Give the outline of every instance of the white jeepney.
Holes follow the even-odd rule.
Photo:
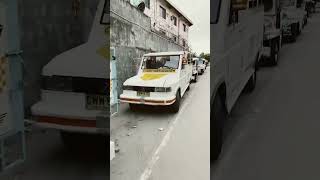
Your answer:
[[[211,161],[217,160],[222,148],[222,133],[227,116],[233,107],[236,101],[244,88],[250,92],[254,89],[256,82],[257,65],[261,56],[263,41],[263,31],[264,7],[262,1],[252,0],[213,0],[211,3],[211,41],[210,54],[214,56],[211,60],[210,76],[211,118],[210,128],[211,130]]]
[[[303,28],[307,22],[307,13],[303,7],[302,9],[302,4],[298,4],[297,0],[280,0],[280,4],[282,11],[282,18],[283,37],[288,39],[295,43],[297,36],[301,34]]]
[[[142,59],[138,72],[138,74],[126,80],[123,84],[123,92],[120,96],[120,101],[122,102],[129,103],[131,109],[135,109],[136,105],[155,105],[166,106],[171,105],[174,112],[179,112],[180,100],[188,89],[192,78],[192,72],[191,53],[184,51],[179,52],[162,52],[145,54]]]
[[[264,28],[263,55],[264,59],[267,59],[271,65],[278,65],[279,55],[282,43],[282,37],[281,14],[280,1],[278,0],[265,0],[264,3]]]
[[[193,82],[197,82],[198,75],[199,75],[198,67],[198,63],[197,58],[193,58],[192,63],[192,78]]]
[[[106,122],[107,117],[106,113],[109,107],[109,99],[108,95],[109,90],[107,85],[109,74],[109,65],[107,61],[107,53],[108,49],[106,41],[107,28],[109,11],[107,7],[107,1],[100,0],[92,27],[89,37],[88,42],[63,53],[55,57],[43,68],[42,73],[43,85],[41,91],[41,100],[32,106],[31,110],[34,123],[46,128],[52,128],[60,130],[63,138],[67,142],[74,133],[83,133],[104,134],[108,132],[109,122]]]

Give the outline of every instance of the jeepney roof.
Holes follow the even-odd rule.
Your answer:
[[[150,53],[143,55],[146,56],[163,56],[178,55],[182,55],[188,52],[186,51],[176,51],[174,52],[164,52]]]

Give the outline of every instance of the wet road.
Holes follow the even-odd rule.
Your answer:
[[[320,179],[319,165],[320,159],[320,116],[319,112],[320,104],[320,61],[319,57],[320,27],[320,14],[315,14],[309,21],[309,23],[295,43],[285,45],[281,51],[280,56],[281,58],[278,67],[268,67],[262,68],[259,72],[256,90],[251,94],[243,94],[235,106],[228,124],[228,134],[221,159],[212,170],[212,179],[219,180],[241,179],[252,180],[279,180],[288,179],[292,180],[311,179]]]
[[[164,180],[175,180],[179,179],[190,180],[198,179],[203,180],[209,179],[210,170],[209,165],[209,134],[209,90],[210,86],[209,81],[209,68],[204,75],[200,76],[197,83],[191,85],[191,88],[183,98],[179,113],[175,114],[168,112],[168,109],[158,108],[149,108],[136,112],[131,112],[125,104],[122,105],[119,115],[114,117],[111,121],[111,139],[116,141],[119,144],[120,152],[116,154],[116,158],[111,163],[111,180]],[[115,124],[122,123],[121,128],[114,128]],[[163,131],[158,129],[163,127]]]

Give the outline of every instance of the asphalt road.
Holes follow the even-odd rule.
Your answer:
[[[319,112],[320,104],[320,64],[319,53],[320,48],[319,44],[320,40],[320,14],[315,14],[309,21],[309,23],[295,43],[285,45],[281,51],[279,65],[276,67],[268,67],[262,68],[259,72],[256,90],[251,94],[243,94],[238,101],[231,114],[231,118],[227,124],[227,134],[225,144],[221,158],[211,170],[211,175],[212,179],[219,180],[242,179],[247,180],[279,180],[288,179],[293,180],[310,179],[320,179],[319,163],[320,161],[320,116]]]
[[[180,179],[187,180],[206,180],[210,178],[210,153],[209,138],[210,132],[209,127],[209,90],[210,86],[209,81],[209,73],[210,69],[207,69],[204,75],[200,76],[197,83],[191,85],[191,88],[183,98],[180,111],[176,114],[169,112],[167,108],[146,108],[140,111],[134,112],[130,111],[127,104],[121,104],[120,113],[111,120],[111,139],[116,141],[120,150],[115,159],[111,161],[111,180],[176,180]],[[113,128],[119,121],[123,124],[120,128]],[[159,128],[163,128],[162,132]]]
[[[109,178],[109,156],[108,151],[104,145],[108,146],[108,139],[104,139],[93,137],[84,137],[79,144],[79,147],[73,150],[66,148],[62,143],[59,132],[52,130],[45,131],[33,128],[32,131],[26,134],[27,154],[26,162],[22,165],[12,169],[0,175],[0,180],[69,180],[105,180]]]

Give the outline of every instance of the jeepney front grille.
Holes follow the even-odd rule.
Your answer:
[[[132,88],[134,91],[147,92],[155,92],[155,87],[148,87],[136,86],[132,86]]]
[[[103,78],[91,78],[81,77],[59,76],[43,76],[42,79],[42,88],[45,90],[61,91],[68,92],[74,92],[90,94],[98,94],[102,95],[109,94],[109,85],[110,85],[108,80]]]

